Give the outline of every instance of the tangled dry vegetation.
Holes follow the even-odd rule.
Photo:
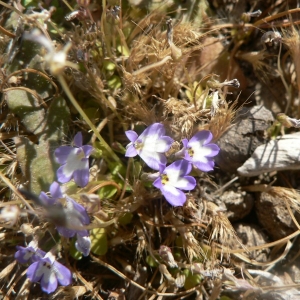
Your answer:
[[[40,5],[35,1],[0,1],[1,95],[1,150],[0,154],[1,174],[0,284],[2,299],[273,299],[300,299],[299,242],[299,171],[271,169],[253,177],[240,176],[236,169],[225,168],[235,163],[235,156],[222,162],[220,157],[214,171],[207,173],[194,170],[193,174],[197,179],[197,188],[188,194],[184,207],[171,207],[157,190],[143,179],[143,173],[149,171],[142,161],[123,157],[128,141],[123,131],[143,128],[157,122],[164,124],[168,134],[176,141],[168,153],[169,160],[179,148],[180,141],[203,129],[210,130],[223,152],[221,140],[224,136],[228,144],[234,143],[225,134],[239,127],[237,121],[246,108],[260,105],[271,111],[274,116],[280,113],[278,120],[267,124],[266,128],[247,133],[247,137],[260,135],[260,144],[267,144],[268,140],[298,130],[300,115],[300,40],[298,24],[300,10],[296,1],[255,1],[101,1],[78,1],[43,1]],[[90,161],[90,183],[82,189],[73,184],[65,184],[69,194],[86,208],[91,218],[92,239],[95,245],[88,257],[79,256],[74,247],[74,241],[62,238],[56,233],[54,224],[46,218],[44,210],[19,191],[28,190],[37,195],[42,191],[47,191],[54,180],[57,165],[53,157],[53,150],[61,144],[69,144],[77,131],[83,132],[85,142],[93,145],[95,150]],[[48,251],[56,246],[56,256],[73,272],[73,285],[59,288],[48,296],[40,290],[39,284],[32,284],[26,277],[26,265],[18,264],[14,257],[17,245],[24,246],[34,238]],[[250,146],[241,166],[254,150]],[[236,149],[244,147],[237,136]]]

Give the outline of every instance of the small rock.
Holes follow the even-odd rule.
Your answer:
[[[285,237],[291,234],[297,230],[296,226],[291,218],[284,201],[279,197],[275,197],[263,191],[255,202],[256,213],[260,223],[274,241]]]
[[[248,193],[243,192],[225,191],[220,198],[220,199],[225,205],[227,210],[225,213],[227,217],[228,217],[230,221],[235,221],[240,220],[250,213],[254,205],[254,199],[252,195]]]
[[[238,236],[246,247],[249,247],[263,245],[267,243],[268,243],[268,239],[266,235],[261,230],[258,225],[252,224],[245,224],[239,223],[234,226],[234,230],[235,229]],[[265,248],[259,250],[251,251],[249,255],[250,258],[255,260],[259,262],[266,262],[270,252],[270,248]]]
[[[283,170],[291,170],[300,169],[300,132],[291,134],[285,135],[269,142],[265,145],[258,146],[252,155],[238,170],[239,175],[244,176],[256,176],[266,172],[269,172]]]
[[[215,160],[218,165],[223,171],[233,173],[247,160],[258,146],[266,143],[265,132],[274,120],[271,112],[262,106],[255,106],[251,108],[245,107],[239,111],[232,127],[219,139],[218,144],[221,150]]]

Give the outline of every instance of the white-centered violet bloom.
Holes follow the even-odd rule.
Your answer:
[[[89,157],[92,151],[93,151],[93,147],[89,145],[82,145],[82,133],[78,132],[74,138],[74,146],[61,146],[56,149],[54,153],[57,161],[61,166],[57,171],[58,182],[65,183],[69,181],[73,178],[75,182],[78,186],[83,187],[87,185],[89,180]]]
[[[63,286],[71,285],[72,281],[72,274],[70,270],[59,262],[57,262],[51,252],[48,252],[44,257],[30,265],[27,270],[27,276],[31,282],[40,282],[42,290],[48,294],[53,292],[57,289],[58,283]]]
[[[213,157],[219,153],[220,149],[216,144],[210,143],[213,137],[212,133],[206,130],[202,130],[195,134],[190,140],[184,139],[182,141],[184,147],[180,151],[175,154],[176,157],[182,158],[190,162],[200,170],[206,172],[213,170],[214,164]]]
[[[158,123],[154,123],[146,128],[140,136],[134,131],[130,130],[125,132],[126,136],[130,141],[126,148],[127,149],[125,155],[127,157],[133,157],[139,155],[146,164],[151,168],[155,170],[159,170],[161,165],[166,165],[167,161],[165,154],[170,148],[174,140],[168,136],[165,136],[165,129],[163,124]]]
[[[192,171],[192,165],[187,161],[183,160],[179,160],[166,167],[161,164],[160,175],[153,183],[153,186],[161,190],[162,193],[166,200],[173,206],[183,206],[186,201],[186,194],[181,190],[192,190],[196,187],[196,182],[195,178],[191,176],[186,176]]]
[[[34,262],[42,258],[47,253],[39,249],[36,241],[31,241],[28,245],[27,247],[17,246],[16,247],[18,251],[16,252],[14,256],[16,260],[20,263],[28,263],[29,261]]]
[[[39,197],[43,205],[50,213],[52,212],[58,216],[50,216],[52,220],[54,220],[56,224],[56,228],[60,235],[70,239],[76,235],[77,239],[75,245],[76,249],[80,252],[85,256],[89,255],[91,247],[91,241],[89,235],[89,231],[83,228],[90,223],[90,219],[84,207],[71,198],[67,196],[62,194],[59,184],[57,182],[53,182],[50,187],[51,197],[49,197],[46,193],[42,192]],[[61,206],[59,199],[65,198],[65,207]]]

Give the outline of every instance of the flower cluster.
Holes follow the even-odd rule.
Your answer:
[[[194,177],[188,175],[191,171],[193,166],[202,171],[207,172],[213,170],[214,166],[213,157],[219,153],[219,148],[216,144],[210,143],[213,137],[211,132],[204,130],[197,133],[189,140],[185,139],[182,140],[183,148],[174,155],[178,160],[167,166],[167,159],[165,154],[170,148],[174,140],[165,134],[165,129],[163,124],[155,123],[147,127],[140,136],[134,131],[130,130],[125,133],[130,142],[127,146],[125,156],[132,157],[139,155],[144,162],[151,168],[160,171],[152,185],[160,190],[167,201],[173,206],[182,206],[186,201],[186,194],[182,191],[189,191],[194,189],[196,185],[196,181]]]
[[[28,268],[26,273],[31,282],[40,282],[42,290],[48,294],[54,292],[59,284],[63,286],[71,285],[72,279],[72,274],[70,270],[63,265],[58,262],[55,258],[51,252],[46,253],[38,248],[36,242],[32,240],[27,247],[16,246],[18,251],[15,254],[15,259],[20,263],[24,263],[33,262]]]
[[[39,204],[43,206],[46,210],[46,215],[54,223],[59,234],[67,239],[76,236],[77,239],[75,245],[76,249],[85,256],[89,255],[91,247],[91,242],[86,225],[90,224],[90,219],[84,207],[67,195],[62,194],[60,184],[55,181],[50,185],[50,193],[41,192],[39,196]],[[71,284],[72,276],[71,271],[55,260],[53,254],[49,252],[47,253],[37,247],[37,242],[33,240],[26,248],[18,246],[15,255],[16,260],[21,263],[32,263],[27,270],[27,276],[31,282],[40,282],[42,290],[48,294],[56,290],[58,284],[65,286]],[[87,185],[89,180],[89,157],[94,147],[87,145],[83,145],[81,131],[74,136],[74,146],[62,146],[57,148],[54,153],[57,162],[61,165],[57,171],[58,182],[65,183],[73,179],[78,186],[83,187]]]

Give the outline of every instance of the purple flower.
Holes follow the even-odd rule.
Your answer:
[[[60,224],[56,228],[60,235],[67,238],[71,238],[77,235],[77,240],[75,244],[76,249],[80,252],[85,256],[89,255],[90,250],[91,246],[91,242],[88,230],[84,229],[85,225],[90,224],[90,219],[84,207],[71,198],[67,196],[64,197],[61,191],[59,184],[57,182],[53,182],[50,187],[51,197],[49,197],[46,193],[42,192],[39,197],[43,203],[45,207],[48,207],[48,212],[56,212],[52,207],[56,205],[59,208],[58,204],[60,204],[59,199],[64,198],[66,203],[65,207],[61,207],[62,212],[57,213],[57,218],[65,217],[65,220],[58,220]],[[55,220],[55,215],[50,217]]]
[[[184,160],[179,160],[166,167],[161,165],[160,176],[153,182],[153,186],[161,190],[162,193],[168,202],[173,206],[182,206],[186,201],[186,194],[181,190],[193,190],[196,185],[196,180],[191,176],[185,176],[191,172],[192,167],[190,163]]]
[[[163,124],[158,123],[154,123],[146,128],[140,136],[134,131],[130,130],[125,132],[126,136],[132,142],[127,145],[127,150],[125,154],[126,157],[133,157],[139,155],[145,162],[149,167],[155,170],[159,170],[161,165],[166,165],[167,161],[166,157],[164,153],[168,151],[173,143],[173,139],[165,135],[165,129]]]
[[[84,225],[90,224],[90,219],[84,207],[71,198],[66,196],[66,206],[65,210],[67,215],[76,216],[75,218],[70,218],[68,226],[69,227],[57,226],[57,230],[61,236],[68,238],[74,237],[76,234],[77,240],[75,244],[76,249],[80,252],[85,256],[88,256],[91,248],[91,242],[88,230],[79,228],[84,228]]]
[[[27,263],[30,261],[34,262],[38,260],[43,257],[46,253],[38,248],[37,243],[36,241],[31,241],[28,245],[27,247],[18,246],[16,247],[18,251],[16,252],[14,256],[16,260],[20,263]]]
[[[61,191],[60,185],[56,182],[54,181],[51,185],[49,191],[51,195],[51,197],[48,196],[45,192],[41,192],[39,196],[40,199],[45,206],[53,205],[57,203],[59,199],[63,198],[63,195]]]
[[[212,157],[216,156],[219,153],[220,149],[216,144],[210,143],[213,137],[212,132],[204,130],[195,134],[190,140],[184,139],[182,141],[184,148],[177,152],[175,156],[183,158],[186,160],[193,163],[196,167],[202,171],[207,172],[213,170],[214,166],[214,162]]]
[[[63,286],[66,286],[72,283],[72,274],[70,270],[55,260],[54,256],[49,252],[44,256],[44,257],[30,265],[27,271],[27,276],[31,282],[40,282],[42,290],[48,294],[53,292],[56,290],[58,283]]]
[[[82,145],[82,133],[78,132],[74,138],[74,146],[62,146],[56,149],[54,154],[57,161],[61,166],[57,171],[58,182],[65,183],[69,181],[73,178],[75,182],[78,186],[82,187],[86,186],[89,180],[89,163],[88,159],[93,149],[93,147],[89,145]]]

